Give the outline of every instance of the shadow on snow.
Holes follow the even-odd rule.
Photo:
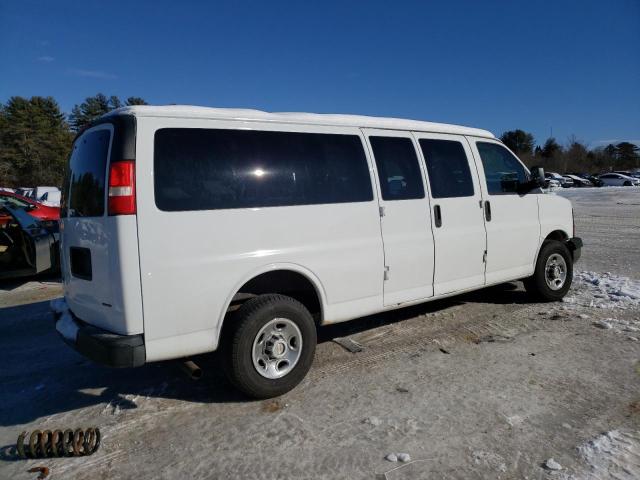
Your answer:
[[[222,371],[220,359],[217,353],[202,355],[193,358],[202,368],[205,373],[199,382],[190,381],[178,368],[180,362],[174,361],[153,363],[134,369],[114,369],[94,364],[72,350],[58,337],[49,308],[49,301],[0,309],[0,326],[2,333],[0,348],[0,358],[3,368],[0,372],[0,426],[14,426],[29,423],[36,419],[101,404],[124,410],[137,408],[136,403],[126,398],[132,396],[178,399],[191,402],[212,403],[244,402],[248,400],[227,382]],[[352,321],[319,328],[318,342],[322,343],[377,327],[403,321],[416,316],[447,309],[453,306],[468,303],[510,304],[515,303],[528,303],[526,293],[513,282],[476,292],[365,317]],[[11,461],[8,456],[0,454],[0,460]]]

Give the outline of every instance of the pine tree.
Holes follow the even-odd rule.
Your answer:
[[[86,98],[84,102],[73,107],[69,120],[72,129],[77,132],[89,125],[92,121],[105,114],[115,109],[123,106],[121,100],[116,96],[112,96],[108,98],[103,93],[99,93],[94,96]],[[141,105],[146,103],[141,97],[129,97],[126,102],[126,105]]]
[[[518,155],[532,155],[534,146],[534,139],[533,135],[522,130],[518,129],[517,130],[509,131],[503,133],[500,138],[505,145]]]
[[[630,168],[636,168],[640,166],[640,157],[638,154],[640,148],[636,145],[629,142],[621,142],[616,145],[616,155],[617,161],[621,168],[627,169]]]
[[[555,138],[551,137],[546,140],[546,141],[542,149],[541,155],[545,158],[550,159],[554,158],[561,152],[562,148],[557,142]]]
[[[614,159],[615,158],[617,154],[617,150],[615,146],[611,144],[609,144],[604,148],[604,152],[612,159]]]
[[[128,97],[126,101],[126,105],[128,106],[139,105],[148,105],[148,104],[145,100],[140,97]]]
[[[36,96],[29,99],[21,97],[13,97],[0,109],[0,173],[4,186],[26,186],[40,184],[61,185],[68,154],[72,140],[72,135],[57,102],[51,97],[40,97]]]

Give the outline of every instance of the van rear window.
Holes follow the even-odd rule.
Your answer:
[[[77,217],[95,217],[104,215],[105,195],[105,174],[111,134],[109,129],[101,129],[81,135],[74,144],[69,164],[69,181],[65,182],[67,190],[65,196],[65,211],[62,216]]]
[[[159,209],[166,211],[206,210],[358,202],[372,201],[373,197],[370,174],[361,139],[353,135],[212,129],[160,129],[155,133],[154,150],[154,178],[155,202]]]

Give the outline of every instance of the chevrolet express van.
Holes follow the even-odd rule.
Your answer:
[[[541,191],[545,174],[539,167],[531,171],[490,132],[474,128],[417,121],[359,116],[284,113],[178,106],[135,106],[118,109],[99,119],[76,138],[70,158],[61,214],[61,258],[64,281],[64,300],[56,303],[57,329],[67,343],[92,360],[121,368],[220,350],[231,382],[250,396],[264,398],[283,394],[301,381],[309,369],[315,352],[317,327],[521,279],[529,292],[544,301],[559,301],[572,285],[572,264],[579,259],[582,243],[575,235],[570,201]]]

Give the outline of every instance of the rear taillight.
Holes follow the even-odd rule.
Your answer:
[[[575,217],[574,209],[572,207],[572,214],[573,232],[573,237],[577,236],[576,235]]]
[[[111,162],[109,176],[108,205],[108,211],[109,215],[128,215],[136,213],[135,178],[135,162],[131,160],[122,160],[122,161]]]

